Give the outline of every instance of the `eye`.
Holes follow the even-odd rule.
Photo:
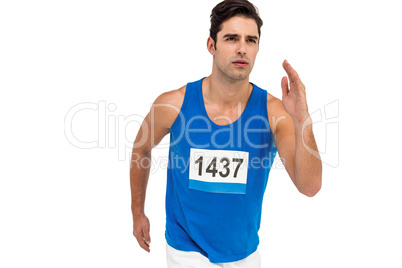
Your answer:
[[[249,39],[250,42],[255,43],[256,43],[256,40],[254,39]]]
[[[230,41],[234,40],[234,37],[230,37],[225,40]]]

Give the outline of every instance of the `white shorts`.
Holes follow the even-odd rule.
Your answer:
[[[208,258],[202,255],[201,253],[193,251],[181,251],[176,249],[172,247],[166,243],[166,247],[167,265],[168,268],[215,268],[219,267],[230,268],[261,268],[261,258],[258,249],[253,253],[246,258],[238,261],[225,263],[211,263]]]

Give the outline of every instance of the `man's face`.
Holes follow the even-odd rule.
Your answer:
[[[254,19],[242,17],[243,16],[236,16],[229,19],[222,24],[222,30],[217,33],[217,37],[216,50],[210,51],[214,56],[214,61],[217,72],[233,80],[242,80],[247,79],[252,70],[259,47],[259,42],[258,27]]]

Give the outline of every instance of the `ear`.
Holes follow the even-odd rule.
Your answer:
[[[214,56],[215,54],[215,43],[213,39],[211,38],[213,37],[208,37],[207,44],[207,48],[210,53],[210,54]]]

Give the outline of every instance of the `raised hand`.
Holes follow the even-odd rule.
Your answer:
[[[288,75],[288,78],[286,76],[283,77],[281,82],[282,92],[282,102],[285,109],[287,113],[291,115],[293,119],[301,123],[309,116],[306,97],[306,92],[304,84],[301,81],[299,76],[286,59],[283,63],[283,67]],[[288,79],[289,77],[290,89],[289,86]]]

